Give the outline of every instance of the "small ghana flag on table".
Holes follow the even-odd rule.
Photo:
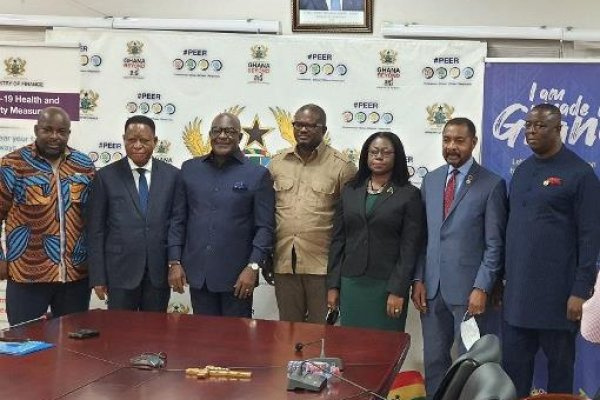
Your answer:
[[[425,400],[426,396],[423,376],[417,371],[405,371],[399,373],[392,384],[389,392],[387,396],[388,400]]]

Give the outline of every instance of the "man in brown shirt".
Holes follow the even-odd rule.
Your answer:
[[[322,108],[313,104],[301,106],[294,116],[293,124],[296,146],[282,151],[272,158],[269,168],[274,180],[276,195],[276,221],[274,257],[275,289],[281,321],[324,323],[327,309],[327,292],[326,285],[327,263],[332,231],[334,210],[342,189],[346,182],[354,176],[356,168],[347,157],[324,142],[323,138],[327,130],[326,123],[326,114]]]

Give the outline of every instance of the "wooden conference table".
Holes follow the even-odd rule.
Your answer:
[[[371,395],[340,380],[331,383],[320,393],[286,391],[287,383],[287,361],[320,356],[320,345],[306,346],[301,353],[295,353],[296,342],[308,342],[325,338],[325,355],[344,359],[345,367],[342,376],[385,396],[408,351],[410,340],[408,334],[300,323],[186,315],[93,310],[56,319],[36,322],[5,332],[4,336],[42,340],[55,344],[54,348],[20,357],[0,356],[0,399],[12,399],[182,399],[369,399]],[[226,380],[220,379],[198,380],[186,376],[184,370],[191,367],[203,367],[207,365],[234,367],[253,372],[251,380]],[[163,352],[167,354],[166,369],[147,371],[128,367],[129,359],[145,352]],[[67,334],[81,328],[93,328],[100,331],[100,337],[83,340],[70,339]]]

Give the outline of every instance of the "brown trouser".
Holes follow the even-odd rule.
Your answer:
[[[327,300],[326,275],[300,274],[275,274],[275,290],[279,311],[279,316],[281,321],[299,322],[306,322],[324,324],[327,311]]]

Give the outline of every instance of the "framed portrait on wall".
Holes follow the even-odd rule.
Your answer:
[[[353,33],[362,32],[368,33],[372,32],[373,18],[373,0],[292,0],[292,12],[293,16],[292,29],[295,32],[349,32]]]

